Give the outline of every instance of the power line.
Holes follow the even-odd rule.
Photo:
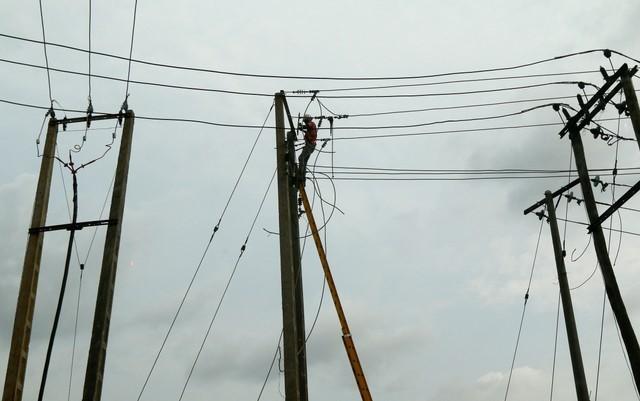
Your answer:
[[[162,352],[171,333],[188,295],[199,272],[206,256],[212,244],[214,238],[220,227],[229,205],[234,195],[239,183],[243,176],[246,168],[252,156],[257,143],[263,131],[265,125],[273,109],[272,105],[257,136],[245,161],[221,214],[214,228],[197,266],[183,295],[176,311],[173,316],[168,329],[164,337],[160,347],[156,355],[139,393],[136,401],[140,400],[144,392],[156,366]]]
[[[571,53],[526,63],[503,67],[468,70],[430,74],[400,76],[374,77],[314,76],[287,75],[281,74],[247,73],[196,67],[154,62],[126,57],[103,52],[92,52],[94,54],[106,57],[129,61],[136,63],[165,68],[225,75],[259,78],[282,79],[325,80],[344,81],[385,80],[408,80],[473,74],[514,70],[533,66],[576,56],[599,52],[609,51],[620,56],[640,64],[640,61],[623,53],[618,51],[600,48]],[[77,47],[57,43],[41,41],[13,35],[0,33],[0,37],[40,44],[45,44],[64,49],[82,52],[87,52],[87,50]]]
[[[331,140],[337,141],[364,139],[374,139],[396,137],[403,137],[433,135],[479,132],[544,127],[563,125],[557,121],[552,123],[525,124],[521,125],[501,126],[481,128],[459,129],[424,132],[391,134],[351,136],[347,137],[335,137]],[[212,121],[188,118],[147,116],[141,115],[136,115],[136,120],[142,120],[198,124],[221,127],[232,128],[263,128],[263,126],[257,125],[220,123]],[[35,109],[48,110],[48,107],[36,105],[4,99],[0,99],[0,103],[10,104],[16,106]],[[363,127],[336,127],[333,129],[352,130],[364,129]],[[58,109],[66,112],[83,113],[86,111],[74,109]],[[617,118],[605,118],[592,121],[596,122],[603,122],[617,120]],[[365,129],[384,129],[387,127],[381,126],[371,126]],[[264,125],[265,129],[273,129],[276,127]],[[96,112],[93,114],[109,114],[104,112]],[[320,138],[317,140],[330,140],[329,138]]]
[[[157,87],[192,91],[196,91],[237,95],[263,97],[273,97],[273,94],[252,92],[248,92],[199,87],[168,84],[154,82],[131,80],[129,76],[125,79],[104,75],[93,74],[92,76],[96,78],[120,82],[126,82],[127,86],[127,92],[128,94],[129,83],[134,84]],[[0,62],[37,69],[44,69],[47,67],[29,63],[6,59],[0,59]],[[75,71],[57,68],[48,68],[48,70],[72,75],[83,76],[88,76],[88,74],[80,71]],[[304,96],[293,96],[296,97],[306,97]]]
[[[39,7],[41,23],[42,33],[42,38],[43,38],[42,42],[44,53],[46,67],[47,75],[48,91],[51,108],[49,109],[53,109],[53,102],[51,84],[51,80],[49,66],[47,51],[44,18],[42,0],[39,0]]]
[[[130,77],[132,60],[132,56],[134,41],[134,37],[136,24],[138,0],[135,0],[134,5],[133,19],[131,37],[130,44],[130,48],[128,60],[127,78],[126,83],[127,81],[125,92],[125,104],[129,95],[129,91]]]
[[[461,177],[417,177],[407,178],[377,177],[336,177],[332,180],[341,181],[478,181],[493,180],[497,181],[502,180],[520,180],[543,179],[551,179],[564,178],[564,175],[535,175],[537,176],[528,175],[522,176],[509,175],[505,176],[483,176]],[[621,175],[638,175],[639,173],[630,173],[628,174],[618,174]],[[320,177],[316,179],[326,180],[331,178],[324,178]]]
[[[388,85],[368,86],[353,87],[333,88],[324,88],[316,89],[319,93],[352,91],[367,90],[376,90],[402,88],[429,86],[476,82],[482,82],[498,80],[506,80],[532,78],[549,77],[573,75],[595,74],[600,72],[597,70],[582,70],[580,71],[574,71],[554,73],[529,74],[503,77],[494,77],[453,80],[407,84]],[[286,92],[292,94],[308,92],[310,90],[296,90]]]
[[[450,96],[469,95],[474,94],[489,93],[537,88],[555,85],[577,85],[581,83],[577,81],[555,81],[543,83],[501,88],[475,90],[465,91],[432,93],[404,94],[390,94],[368,95],[323,95],[322,99],[361,99],[384,98],[406,98],[427,97]],[[597,88],[597,86],[589,83],[584,83],[590,86]]]
[[[543,221],[541,219],[539,232],[536,244],[527,288],[525,293],[523,306],[521,316],[520,322],[517,334],[515,347],[512,360],[505,393],[504,401],[507,401],[508,396],[510,387],[511,380],[514,368],[517,354],[524,321],[527,305],[528,302],[533,275],[536,264],[540,243],[542,232],[543,225]]]
[[[460,133],[483,132],[516,129],[533,128],[565,125],[559,122],[554,122],[552,123],[548,123],[526,124],[506,126],[489,127],[481,128],[457,129],[410,133],[392,134],[370,135],[364,135],[344,137],[333,137],[333,141],[355,140],[364,139],[374,139],[400,137],[426,136],[431,135],[436,135]],[[614,120],[618,118],[606,118],[604,119],[593,120],[593,122],[602,122]],[[323,140],[323,138],[319,138],[319,140]]]
[[[226,283],[225,287],[218,302],[209,324],[194,360],[182,389],[179,399],[181,401],[183,397],[198,360],[201,354],[207,339],[211,331],[213,325],[217,317],[228,290],[237,270],[240,261],[246,249],[246,246],[261,212],[274,180],[277,171],[275,168],[251,225],[245,240],[241,248],[233,268]]]
[[[88,3],[89,4],[88,11],[89,9],[88,18],[88,97],[91,105],[91,96],[92,92],[91,83],[91,42],[92,20],[92,0],[89,0]]]
[[[514,100],[499,102],[480,103],[472,104],[449,106],[445,106],[425,108],[375,112],[363,113],[352,113],[348,114],[348,118],[365,117],[380,116],[398,114],[402,114],[422,112],[437,111],[462,109],[479,107],[496,106],[507,105],[521,103],[528,103],[542,101],[550,101],[575,99],[575,96],[560,96],[558,97],[549,97],[529,99]]]
[[[611,228],[602,227],[603,230],[608,230],[612,232],[616,232],[640,237],[640,233],[630,232],[631,231],[622,230]],[[558,220],[567,222],[572,224],[581,225],[587,227],[591,225],[588,223],[567,219],[557,218]],[[544,215],[545,219],[549,216]]]
[[[574,173],[577,171],[573,169],[569,170],[565,169],[535,169],[513,168],[489,169],[470,168],[466,169],[412,169],[400,168],[378,167],[346,166],[332,166],[336,169],[364,171],[400,172],[421,173],[447,174],[468,173],[482,173],[480,174],[490,173]],[[607,172],[613,170],[606,168],[590,168],[589,172]],[[617,171],[628,171],[640,169],[640,167],[618,167]],[[311,166],[314,167],[328,169],[333,167],[326,165],[316,165]]]
[[[364,99],[387,98],[407,98],[428,97],[455,96],[520,90],[537,88],[555,85],[574,85],[585,84],[597,88],[596,85],[579,81],[555,81],[528,85],[467,91],[408,94],[407,93],[395,94],[363,95],[327,95],[322,97],[325,99]],[[112,81],[127,82],[127,92],[130,83],[140,85],[182,90],[228,94],[232,95],[236,95],[260,97],[273,97],[272,93],[251,92],[202,87],[171,84],[149,81],[130,80],[130,69],[126,80],[121,78],[105,75],[98,75],[94,74],[93,77]],[[0,61],[6,63],[36,69],[45,69],[51,71],[73,75],[84,76],[90,75],[80,71],[75,71],[58,68],[49,68],[45,66],[14,60],[1,58]],[[306,98],[306,95],[289,95],[290,98]]]
[[[450,119],[433,121],[422,123],[399,125],[377,126],[357,126],[335,127],[332,129],[337,130],[360,130],[383,129],[395,129],[414,128],[435,125],[451,123],[486,121],[488,120],[506,118],[524,114],[552,106],[559,103],[550,104],[552,103],[548,103],[546,104],[538,105],[525,109],[514,112],[496,115],[479,117],[474,117],[458,119]],[[570,105],[562,103],[559,106],[571,107]]]

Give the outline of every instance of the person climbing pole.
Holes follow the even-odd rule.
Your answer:
[[[304,139],[305,143],[298,159],[298,170],[299,184],[304,185],[306,178],[306,169],[307,163],[316,146],[317,134],[317,128],[311,116],[306,113],[303,118],[303,123],[300,128],[303,133],[304,131]]]

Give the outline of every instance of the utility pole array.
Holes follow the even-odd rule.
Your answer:
[[[606,292],[628,355],[636,388],[640,388],[640,347],[622,297],[611,262],[601,224],[640,189],[640,182],[633,186],[603,213],[599,214],[592,188],[580,132],[592,122],[595,116],[605,108],[619,91],[624,90],[626,103],[618,110],[630,116],[638,142],[640,146],[640,112],[631,79],[637,71],[637,66],[630,71],[626,63],[610,77],[604,69],[600,69],[607,82],[586,102],[578,94],[579,111],[572,117],[566,109],[562,110],[568,121],[559,134],[562,139],[568,132],[578,173],[578,178],[554,193],[547,191],[543,200],[539,201],[524,211],[525,215],[546,203],[548,218],[551,229],[559,281],[577,396],[579,401],[588,400],[588,396],[578,338],[564,263],[555,213],[554,198],[579,183],[582,190],[586,212],[590,222],[589,229],[593,236],[594,246],[604,283]],[[537,214],[543,219],[544,212]]]
[[[121,231],[134,119],[134,112],[129,110],[124,113],[112,114],[57,120],[52,116],[49,121],[35,198],[31,225],[29,233],[15,315],[12,338],[3,393],[2,401],[21,401],[24,391],[26,370],[36,297],[42,251],[45,232],[61,230],[76,231],[86,227],[108,225],[94,324],[85,381],[84,401],[96,401],[100,400],[109,325]],[[47,214],[53,166],[55,154],[58,126],[76,123],[89,123],[96,120],[113,120],[124,121],[124,123],[109,219],[46,226]]]

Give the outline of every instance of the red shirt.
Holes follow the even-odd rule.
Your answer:
[[[316,124],[312,121],[305,123],[306,127],[305,126],[306,131],[304,137],[305,141],[314,144],[316,143],[317,135],[317,129]]]

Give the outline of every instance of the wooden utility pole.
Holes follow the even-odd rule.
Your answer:
[[[621,80],[629,113],[630,117],[637,140],[638,145],[640,148],[640,109],[634,87],[632,81],[633,74],[631,72],[627,72],[621,76]]]
[[[30,232],[28,238],[14,321],[13,332],[5,380],[3,395],[2,401],[18,401],[22,399],[32,326],[43,245],[44,232]],[[31,227],[40,227],[45,226],[48,208],[52,174],[55,153],[58,125],[56,118],[51,118],[49,122],[36,192],[31,223]]]
[[[295,169],[295,153],[293,140],[296,134],[291,132],[286,141],[285,132],[285,98],[283,93],[275,93],[276,136],[279,221],[281,273],[283,320],[283,337],[285,381],[285,401],[307,401],[308,397],[306,370],[306,362],[304,318],[304,307],[302,293],[302,281],[300,265],[299,231],[298,222],[295,184],[293,176]]]
[[[640,348],[633,327],[626,310],[608,253],[606,241],[601,225],[598,221],[599,217],[586,162],[580,131],[575,125],[568,124],[569,133],[584,200],[585,207],[591,226],[594,246],[605,286],[606,293],[619,328],[629,359],[636,387],[640,389]]]
[[[117,265],[125,201],[134,122],[135,116],[132,110],[128,110],[125,115],[111,203],[109,220],[116,222],[108,227],[106,236],[100,277],[89,353],[83,393],[83,401],[99,401],[101,397],[107,345],[116,277]]]
[[[561,241],[557,222],[553,195],[551,191],[546,191],[545,196],[554,251],[564,316],[565,320],[567,335],[577,397],[578,401],[589,401],[589,396],[577,330],[565,265]]]

